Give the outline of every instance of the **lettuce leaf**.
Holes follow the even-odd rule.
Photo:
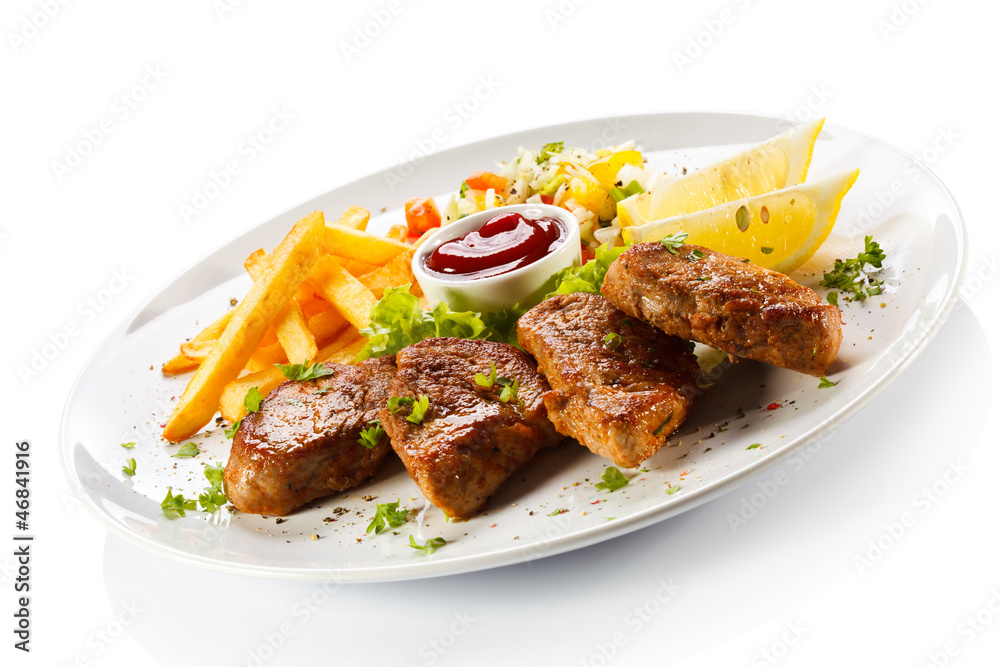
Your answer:
[[[602,283],[611,263],[621,255],[629,246],[613,246],[609,243],[596,249],[594,258],[580,267],[568,267],[557,274],[556,281],[556,289],[544,298],[560,294],[568,294],[579,292],[599,293]]]

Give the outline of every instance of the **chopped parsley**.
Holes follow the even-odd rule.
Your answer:
[[[565,513],[566,513],[570,510],[563,508],[559,508],[548,514],[547,516],[554,516],[559,515]]]
[[[707,255],[699,249],[694,249],[687,255],[687,259],[692,262],[698,261],[704,258]]]
[[[197,510],[197,503],[193,500],[186,500],[182,494],[172,495],[172,488],[168,488],[168,492],[165,498],[161,503],[161,508],[165,516],[170,519],[174,519],[186,516],[186,510]]]
[[[333,374],[333,370],[326,367],[321,363],[315,363],[311,364],[307,363],[282,365],[283,364],[275,364],[286,378],[293,381],[305,381],[315,379]]]
[[[608,333],[603,342],[604,345],[610,349],[614,350],[621,344],[622,340],[621,336],[614,332]]]
[[[254,386],[249,389],[244,399],[244,406],[248,412],[255,412],[259,410],[261,402],[264,398],[260,392],[258,387]]]
[[[564,144],[563,140],[558,142],[553,142],[545,144],[542,148],[538,158],[536,160],[536,164],[540,165],[550,159],[552,155],[561,153],[564,149]]]
[[[761,443],[754,443],[745,448],[747,449],[745,450],[751,450],[759,448],[762,446]]]
[[[820,378],[820,382],[818,388],[822,389],[823,388],[827,388],[836,386],[840,382],[833,382],[829,380],[824,376]]]
[[[404,407],[413,405],[415,401],[412,397],[405,397],[393,396],[388,399],[386,408],[390,414],[396,414]]]
[[[124,442],[126,443],[121,443],[121,447],[128,449],[130,449],[134,448],[137,443],[135,442]]]
[[[429,397],[422,395],[417,397],[410,415],[406,417],[406,420],[415,424],[421,424],[425,416],[425,414],[429,406]]]
[[[607,489],[612,492],[627,485],[630,482],[618,468],[613,466],[607,468],[601,475],[602,482],[595,484],[595,488],[599,490]]]
[[[204,475],[211,485],[205,488],[199,496],[199,502],[204,512],[213,513],[218,509],[226,504],[227,498],[223,489],[223,482],[224,466],[221,464],[208,464],[204,470]]]
[[[226,438],[231,439],[233,438],[240,427],[243,420],[242,418],[234,423],[228,428],[224,431]]]
[[[677,485],[668,487],[665,491],[667,495],[672,495],[679,491],[682,488],[680,484]]]
[[[475,382],[480,386],[486,388],[491,388],[497,383],[497,375],[495,362],[491,361],[490,363],[491,369],[489,377],[480,373],[476,373],[474,377]]]
[[[422,546],[416,542],[412,534],[409,537],[409,547],[421,551],[425,554],[432,554],[439,548],[446,544],[446,540],[441,537],[436,537],[428,539]]]
[[[199,446],[192,442],[187,442],[179,450],[171,456],[175,458],[191,458],[197,456],[200,452]]]
[[[361,431],[358,443],[370,450],[375,448],[379,443],[385,431],[378,419],[368,421],[369,426]]]
[[[122,466],[122,471],[125,475],[132,476],[136,475],[136,468],[137,464],[135,458],[127,458],[125,465]]]
[[[883,282],[872,277],[866,271],[866,266],[876,270],[882,269],[882,263],[886,256],[872,236],[866,236],[864,249],[855,259],[841,260],[836,260],[831,271],[825,272],[820,284],[843,292],[847,301],[863,300],[868,297],[882,293]],[[828,295],[828,301],[836,305],[835,300],[831,302]]]
[[[523,408],[525,403],[517,396],[518,388],[518,381],[516,378],[512,379],[504,377],[501,377],[497,379],[498,384],[502,387],[499,397],[502,402],[507,402],[514,400]]]
[[[394,528],[403,525],[406,521],[409,510],[405,508],[399,509],[399,500],[394,502],[378,504],[375,516],[366,529],[366,533],[372,533],[373,532],[377,535],[387,528]]]
[[[685,239],[688,237],[688,233],[684,232],[680,232],[666,236],[660,241],[667,249],[672,254],[677,254],[677,248],[684,243]]]

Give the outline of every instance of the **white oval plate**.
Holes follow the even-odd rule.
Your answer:
[[[256,248],[273,248],[297,219],[317,208],[334,218],[351,203],[376,211],[373,229],[402,220],[402,202],[413,196],[447,196],[467,174],[514,156],[519,145],[531,147],[562,139],[569,146],[593,147],[635,139],[655,166],[674,172],[708,163],[788,128],[776,119],[746,115],[689,113],[602,119],[528,131],[464,146],[427,157],[418,165],[387,170],[319,196],[239,237],[186,271],[119,327],[96,352],[72,389],[63,414],[61,451],[66,474],[86,505],[115,533],[144,548],[187,563],[225,572],[300,580],[383,581],[452,574],[515,563],[587,546],[659,522],[729,491],[807,445],[836,437],[836,428],[893,381],[940,327],[956,300],[967,252],[960,212],[944,186],[914,158],[870,137],[828,123],[815,148],[810,178],[860,166],[861,176],[845,201],[834,234],[815,259],[794,276],[814,288],[835,257],[854,257],[871,233],[886,251],[886,294],[843,307],[845,326],[840,358],[829,376],[837,387],[819,390],[817,379],[749,361],[723,370],[678,435],[640,470],[625,471],[631,483],[614,493],[593,488],[608,462],[572,442],[540,453],[503,485],[486,513],[464,523],[448,523],[440,511],[427,505],[397,459],[389,459],[375,479],[351,491],[314,503],[278,524],[275,518],[220,511],[211,516],[196,511],[177,521],[164,518],[160,506],[168,487],[195,499],[205,484],[203,464],[226,461],[229,444],[220,427],[193,438],[203,452],[193,460],[169,457],[178,447],[159,439],[160,428],[190,377],[164,378],[158,370],[184,340],[227,309],[230,297],[242,297],[251,283],[242,270],[243,259]],[[397,500],[414,511],[405,526],[377,536],[364,534],[377,503]],[[448,545],[427,556],[406,546],[411,533],[422,544],[430,537],[444,537]],[[120,468],[129,455],[138,461],[138,474],[128,479]],[[139,443],[130,451],[119,446],[128,440]]]

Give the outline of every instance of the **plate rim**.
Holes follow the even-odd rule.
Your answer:
[[[67,431],[70,409],[78,388],[98,354],[164,292],[213,255],[297,209],[304,208],[336,191],[348,190],[361,181],[389,172],[400,165],[388,166],[326,190],[265,219],[247,230],[211,249],[155,287],[143,301],[123,316],[92,350],[80,368],[67,393],[60,416],[58,449],[61,467],[74,495],[110,533],[151,553],[214,572],[286,581],[353,583],[413,580],[464,573],[525,563],[597,544],[672,518],[740,488],[813,442],[819,434],[845,423],[891,385],[922,353],[947,321],[959,299],[968,264],[968,233],[963,213],[950,189],[929,167],[913,155],[878,137],[837,123],[827,123],[824,127],[843,130],[884,146],[914,162],[936,184],[957,215],[952,221],[958,249],[952,283],[934,319],[899,360],[849,403],[778,450],[764,456],[704,487],[699,487],[664,506],[647,507],[611,523],[594,525],[573,533],[526,545],[436,561],[430,556],[411,563],[393,563],[390,567],[324,568],[285,567],[225,561],[185,551],[125,528],[100,508],[71,467],[69,458],[74,446]],[[448,154],[538,131],[564,131],[571,127],[618,120],[636,122],[640,119],[668,121],[679,116],[784,121],[788,119],[766,114],[718,111],[680,111],[619,116],[601,116],[542,127],[528,127],[454,146],[425,156],[445,159]]]

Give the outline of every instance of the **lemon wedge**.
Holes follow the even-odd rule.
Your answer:
[[[854,169],[844,173],[767,193],[722,204],[709,209],[622,229],[624,237],[629,242],[658,241],[669,235],[685,231],[688,235],[685,241],[749,260],[761,266],[787,274],[800,266],[814,254],[830,234],[840,210],[842,201],[858,177],[859,169]]]
[[[815,143],[824,123],[824,118],[790,130],[746,151],[668,182],[650,191],[624,199],[616,207],[620,227],[643,224],[664,218],[691,213],[713,207],[723,203],[757,195],[805,182]]]

